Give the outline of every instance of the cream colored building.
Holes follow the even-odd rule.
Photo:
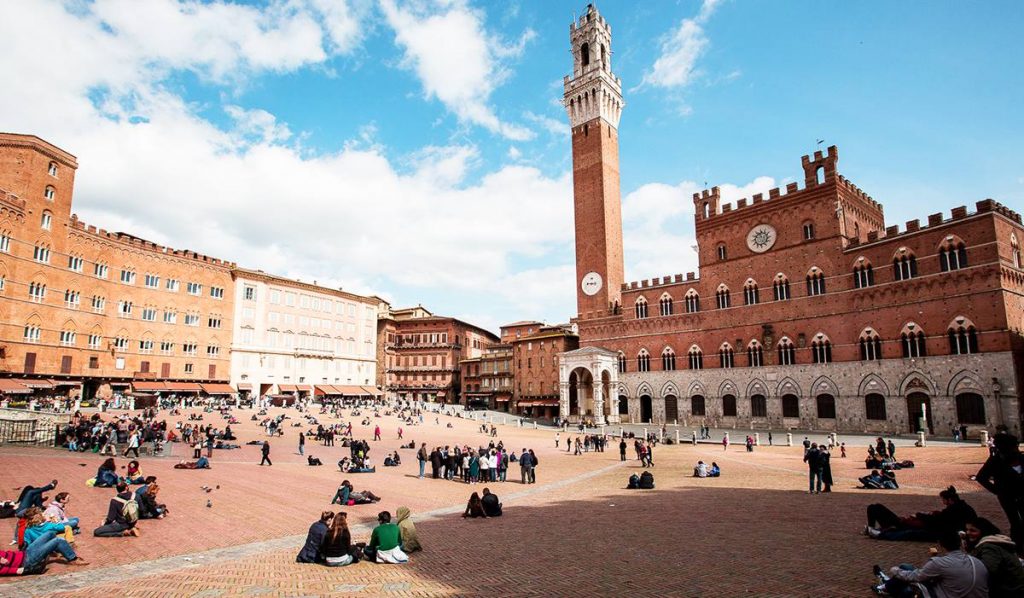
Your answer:
[[[247,269],[234,269],[232,273],[235,293],[234,326],[231,350],[231,382],[240,392],[258,396],[277,394],[292,394],[299,397],[316,396],[365,396],[379,393],[376,387],[378,298],[362,296]]]

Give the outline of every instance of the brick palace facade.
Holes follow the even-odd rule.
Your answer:
[[[947,436],[954,425],[991,429],[1002,424],[1019,434],[1021,426],[1020,390],[1024,371],[1024,280],[1020,244],[1024,239],[1020,215],[989,199],[899,227],[885,224],[883,207],[839,173],[837,148],[802,157],[803,182],[738,201],[735,206],[722,203],[718,187],[693,195],[700,273],[675,274],[626,284],[623,278],[617,132],[622,105],[621,87],[610,66],[611,27],[590,7],[570,29],[575,73],[565,79],[565,102],[572,128],[577,269],[578,323],[581,349],[564,354],[560,367],[561,412],[573,419],[667,423],[707,422],[720,426],[900,433],[926,429]]]

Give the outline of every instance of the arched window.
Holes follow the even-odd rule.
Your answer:
[[[872,265],[864,257],[859,258],[853,270],[854,288],[866,288],[875,285]]]
[[[1011,238],[1010,240],[1011,246],[1012,262],[1014,267],[1020,269],[1022,263],[1021,252],[1018,240],[1015,234],[1011,234]]]
[[[44,243],[35,245],[33,259],[38,262],[48,264],[50,260],[50,247]]]
[[[703,355],[701,350],[698,346],[694,345],[689,350],[688,354],[689,362],[689,369],[694,370],[703,370]]]
[[[917,276],[917,267],[916,256],[905,248],[901,248],[893,260],[894,277],[896,281],[907,280]]]
[[[644,349],[639,352],[637,359],[638,363],[638,372],[650,372],[650,354]]]
[[[817,184],[823,184],[825,181],[825,166],[818,166],[815,171],[815,175]]]
[[[901,333],[901,341],[902,353],[904,358],[917,358],[926,356],[926,336],[914,322],[909,322],[904,327]]]
[[[727,343],[723,343],[719,350],[720,367],[722,368],[729,369],[734,367],[734,349]]]
[[[774,300],[777,301],[787,300],[791,298],[790,288],[790,284],[787,277],[783,274],[779,272],[776,276],[773,282],[773,292]]]
[[[659,301],[660,311],[660,316],[667,316],[672,315],[673,311],[673,302],[671,296],[667,294],[663,294]]]
[[[795,358],[795,346],[789,338],[783,337],[778,344],[778,361],[779,365],[793,365],[796,363]]]
[[[862,361],[878,360],[882,359],[882,342],[878,334],[873,330],[869,328],[862,332],[858,341],[860,352],[860,357]]]
[[[735,417],[737,414],[736,397],[730,393],[722,396],[723,404],[723,417]]]
[[[747,349],[748,365],[750,367],[761,367],[764,365],[763,356],[763,349],[759,342],[753,339],[748,345]]]
[[[865,411],[866,419],[871,420],[879,420],[883,421],[887,419],[885,400],[884,396],[876,393],[865,395]]]
[[[836,419],[836,411],[835,398],[829,394],[821,394],[816,397],[817,409],[817,417],[820,419]]]
[[[49,201],[55,201],[55,188],[49,185],[45,187],[44,194],[44,198]]]
[[[588,43],[583,43],[580,48],[581,66],[585,67],[590,64],[590,49]]]
[[[45,301],[46,293],[46,284],[43,282],[30,282],[28,289],[31,301],[37,303],[41,303]]]
[[[727,259],[727,250],[725,244],[719,244],[717,247],[717,252],[718,260],[723,261]]]
[[[702,207],[703,217],[705,219],[709,218],[710,214],[710,207],[709,202],[704,202]]]
[[[950,325],[947,332],[949,340],[950,349],[950,353],[958,355],[963,354],[973,354],[978,352],[978,346],[977,331],[972,323],[959,315]]]
[[[787,394],[782,396],[782,414],[784,418],[799,418],[799,398],[795,395],[791,394]]]
[[[690,289],[685,296],[685,308],[687,313],[694,313],[699,312],[700,308],[699,303],[699,295],[694,289]]]
[[[806,279],[808,296],[816,296],[825,294],[826,290],[825,281],[825,276],[817,267],[813,267],[808,273]]]
[[[832,353],[830,340],[823,333],[818,333],[815,337],[811,344],[812,356],[813,363],[818,364],[832,363]]]
[[[49,176],[57,178],[58,174],[58,166],[56,162],[50,162],[48,168],[48,172]]]
[[[644,319],[648,317],[648,307],[646,299],[644,297],[640,297],[636,300],[635,307],[635,315],[637,319]]]
[[[624,353],[620,351],[618,357],[619,373],[623,373],[627,372],[627,361],[626,357]]]
[[[953,236],[948,236],[939,249],[940,270],[943,272],[955,270],[967,267],[967,254],[965,242]]]
[[[705,397],[700,395],[695,395],[691,397],[691,415],[696,416],[700,416],[702,417],[706,415],[706,406]]]
[[[744,286],[744,305],[755,305],[759,303],[759,293],[757,283],[751,279],[748,279]]]
[[[670,347],[666,347],[662,353],[662,369],[665,371],[674,371],[676,368],[676,357],[674,351]]]
[[[805,222],[803,225],[803,236],[804,240],[810,240],[814,239],[815,235],[815,230],[813,222]]]
[[[723,284],[718,287],[716,294],[716,302],[718,309],[725,309],[730,307],[730,293],[728,288]]]
[[[765,396],[761,394],[755,394],[750,397],[751,407],[751,417],[767,417],[767,401]]]
[[[25,342],[32,343],[39,343],[41,338],[41,329],[39,325],[34,323],[25,324],[23,336]]]
[[[51,230],[52,226],[52,213],[46,209],[42,214],[40,224],[41,229],[46,230]]]

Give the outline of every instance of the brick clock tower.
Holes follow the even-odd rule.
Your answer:
[[[570,120],[572,132],[577,303],[579,315],[608,310],[611,305],[619,303],[624,274],[617,126],[624,104],[621,91],[621,80],[611,72],[611,28],[593,5],[588,5],[586,13],[570,26],[570,40],[574,66],[572,75],[564,78],[564,103]]]

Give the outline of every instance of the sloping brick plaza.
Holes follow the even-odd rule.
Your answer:
[[[15,498],[19,487],[59,479],[58,489],[73,493],[68,514],[83,518],[77,549],[91,565],[73,568],[56,563],[42,576],[0,579],[0,596],[54,595],[79,596],[595,596],[865,596],[874,563],[920,562],[927,558],[928,544],[876,542],[862,536],[865,505],[881,501],[900,513],[939,509],[937,492],[953,482],[978,513],[1006,526],[995,499],[966,477],[979,468],[988,451],[975,445],[898,448],[898,458],[916,461],[917,469],[899,471],[900,491],[856,490],[856,478],[862,475],[866,439],[847,438],[849,459],[833,454],[834,493],[808,496],[801,447],[762,447],[749,454],[737,443],[724,452],[720,444],[657,446],[654,455],[657,490],[625,491],[626,478],[640,467],[635,459],[620,463],[616,442],[605,453],[569,454],[554,447],[554,432],[499,425],[498,438],[510,449],[534,448],[539,458],[537,485],[522,486],[514,463],[507,482],[487,484],[504,501],[505,517],[468,521],[459,516],[473,487],[457,482],[419,478],[414,450],[402,449],[402,467],[381,468],[384,455],[399,446],[396,417],[380,417],[367,426],[352,418],[356,438],[371,439],[374,425],[381,425],[384,440],[371,443],[375,474],[341,474],[334,465],[349,449],[307,443],[305,452],[323,459],[324,467],[308,467],[297,452],[297,427],[285,427],[285,437],[271,440],[273,467],[259,467],[259,446],[215,452],[211,471],[174,470],[177,458],[143,458],[143,473],[157,476],[171,513],[165,520],[142,522],[140,538],[101,539],[90,536],[105,514],[112,490],[86,487],[102,459],[95,455],[7,446],[0,448],[0,498]],[[293,562],[309,525],[326,508],[343,476],[383,497],[381,504],[346,507],[355,540],[366,540],[378,510],[409,506],[425,548],[403,566],[362,563],[338,569]],[[478,446],[489,441],[472,420],[429,415],[423,425],[405,427],[405,442]],[[265,437],[246,410],[238,410],[240,424],[232,426],[241,443]],[[689,477],[697,459],[719,462],[724,476],[715,480]],[[12,537],[14,519],[0,520],[0,535]],[[224,427],[219,413],[206,413],[205,422]],[[293,409],[287,425],[301,420]]]

